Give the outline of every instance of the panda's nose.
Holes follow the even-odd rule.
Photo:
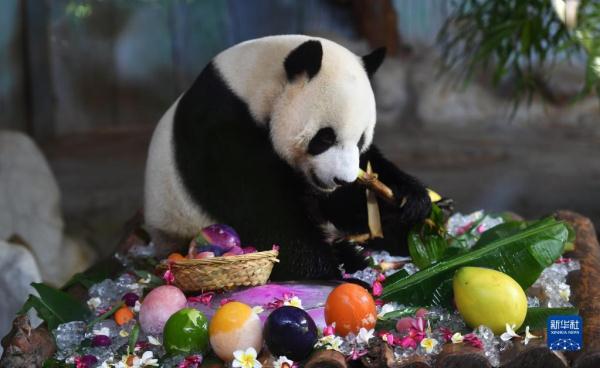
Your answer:
[[[342,179],[340,179],[336,177],[333,180],[335,184],[336,184],[341,186],[346,185],[351,183]]]

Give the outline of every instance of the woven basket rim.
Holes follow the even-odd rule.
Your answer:
[[[186,259],[170,262],[171,266],[188,267],[218,265],[226,265],[228,264],[255,260],[267,258],[272,258],[272,262],[279,262],[279,259],[275,258],[280,254],[277,250],[271,250],[267,251],[264,251],[232,256],[223,257],[223,256],[200,259]],[[167,268],[169,263],[160,263],[157,268]]]

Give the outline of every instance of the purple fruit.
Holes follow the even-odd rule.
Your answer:
[[[221,255],[230,250],[216,245],[202,245],[204,246],[200,246],[195,249],[196,253],[197,254],[205,252],[210,252],[214,253],[214,256],[221,256]]]
[[[227,251],[228,255],[240,255],[244,254],[244,252],[242,248],[235,246],[233,247]]]
[[[136,303],[139,299],[139,297],[137,294],[130,292],[128,293],[126,293],[122,298],[126,305],[130,307],[134,307]]]
[[[285,356],[295,361],[300,361],[308,357],[313,350],[314,345],[317,341],[318,335],[316,324],[307,312],[302,309],[290,306],[284,306],[274,310],[268,317],[265,322],[263,331],[264,339],[269,350],[274,356]]]
[[[92,338],[91,345],[93,347],[103,347],[110,346],[112,342],[109,336],[103,335],[97,335]]]
[[[240,247],[241,244],[239,236],[234,229],[229,226],[222,224],[214,224],[209,226],[202,229],[201,233],[205,240],[210,244],[219,246],[228,250],[234,247]]]
[[[75,358],[76,362],[76,366],[79,367],[90,368],[94,366],[98,361],[98,359],[93,355],[85,355]]]

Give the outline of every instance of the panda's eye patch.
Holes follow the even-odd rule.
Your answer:
[[[362,150],[365,142],[365,133],[363,133],[360,138],[357,145],[360,152]]]
[[[333,129],[328,127],[320,129],[310,141],[308,147],[307,152],[312,155],[317,155],[323,153],[336,143],[336,135]]]

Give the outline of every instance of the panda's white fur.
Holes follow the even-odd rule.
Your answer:
[[[242,43],[224,51],[215,58],[215,63],[230,88],[249,105],[250,112],[257,121],[264,124],[269,121],[271,128],[272,142],[277,153],[294,167],[302,170],[307,176],[312,169],[322,182],[333,189],[336,185],[332,179],[336,177],[347,182],[355,181],[358,171],[359,155],[357,144],[362,134],[366,134],[364,148],[368,147],[372,140],[376,117],[375,100],[368,77],[360,57],[330,40],[299,35],[267,37]],[[283,61],[290,52],[304,42],[311,39],[319,40],[323,48],[323,56],[319,73],[308,82],[308,78],[300,78],[293,83],[288,83],[283,66]],[[321,155],[311,156],[306,154],[306,147],[319,128],[330,127],[336,132],[338,144]]]
[[[272,144],[278,155],[294,168],[303,173],[310,182],[310,174],[316,175],[320,181],[333,191],[336,187],[335,178],[348,182],[355,181],[359,168],[359,150],[356,145],[364,134],[363,150],[368,148],[372,140],[376,117],[374,96],[361,58],[340,45],[326,39],[297,35],[267,37],[249,41],[233,46],[216,56],[213,63],[230,89],[247,104],[251,114],[259,125],[269,124]],[[217,221],[206,214],[200,205],[193,202],[183,185],[175,163],[173,141],[173,117],[181,96],[169,109],[161,119],[152,138],[147,162],[145,188],[145,219],[150,227],[182,236],[190,237],[197,233],[198,228]],[[288,81],[283,65],[284,61],[291,51],[309,39],[321,41],[323,53],[320,71],[309,81],[307,76]],[[318,130],[325,127],[333,128],[337,137],[337,143],[325,152],[314,156],[307,154],[307,145]]]
[[[160,229],[172,234],[179,234],[183,236],[192,236],[196,234],[199,226],[203,226],[217,222],[207,215],[198,204],[193,201],[185,189],[178,173],[174,158],[173,142],[173,120],[176,108],[180,98],[178,98],[162,117],[155,130],[150,144],[145,175],[145,184],[144,213],[146,223],[153,229]]]

